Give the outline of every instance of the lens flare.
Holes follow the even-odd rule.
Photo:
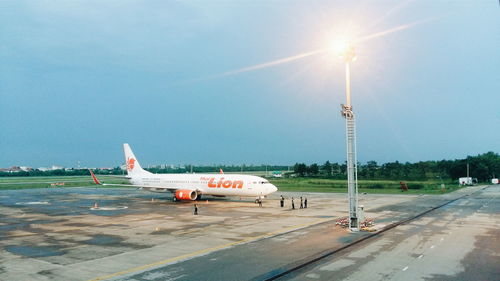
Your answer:
[[[442,17],[432,17],[434,18],[429,18],[402,25],[382,31],[367,35],[351,39],[336,39],[331,41],[329,48],[315,50],[271,61],[226,72],[197,80],[203,80],[223,77],[243,73],[262,69],[292,62],[301,59],[323,53],[329,50],[338,56],[350,61],[355,61],[356,59],[354,52],[353,44],[357,44],[388,35],[397,32],[411,28],[421,24],[436,20]]]
[[[287,63],[307,57],[315,55],[325,51],[325,49],[319,49],[317,50],[311,51],[296,55],[276,60],[272,61],[243,68],[219,74],[215,77],[220,77],[237,74],[256,70],[270,67],[275,66],[282,64]]]
[[[355,43],[365,42],[372,39],[378,38],[384,36],[400,31],[408,29],[421,24],[436,20],[438,18],[434,17],[433,18],[429,18],[421,20],[411,23],[402,25],[379,32],[364,36],[356,39]]]

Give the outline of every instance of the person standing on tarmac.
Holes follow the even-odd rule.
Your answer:
[[[194,204],[194,215],[198,215],[198,209],[197,204]]]
[[[303,199],[304,198],[300,197],[300,209],[303,209]]]
[[[307,208],[307,199],[305,196],[304,203],[304,208]]]
[[[280,205],[282,209],[284,206],[284,198],[281,194],[280,199]]]
[[[294,200],[293,196],[291,200],[292,209],[295,209]]]

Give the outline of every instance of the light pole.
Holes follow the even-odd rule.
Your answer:
[[[340,56],[345,61],[346,79],[346,104],[341,105],[342,110],[341,113],[346,120],[346,131],[347,153],[347,163],[348,185],[349,215],[349,229],[352,231],[359,231],[358,200],[357,167],[356,150],[356,145],[355,141],[356,137],[355,122],[355,117],[353,112],[351,103],[350,72],[350,64],[357,59],[356,58],[354,47],[350,45],[346,45]]]

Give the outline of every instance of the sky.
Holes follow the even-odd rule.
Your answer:
[[[490,151],[500,152],[500,8],[497,0],[420,0],[306,1],[290,0],[144,1],[130,0],[40,1],[0,0],[0,168],[15,165],[41,167],[53,165],[99,167],[117,166],[124,162],[122,144],[128,142],[143,166],[162,164],[279,164],[341,162],[346,160],[345,121],[340,114],[340,104],[345,103],[345,64],[330,48],[331,42],[348,38],[356,48],[357,60],[351,64],[353,109],[356,115],[358,161],[363,162],[374,160],[380,163],[395,161],[406,162],[462,158]]]

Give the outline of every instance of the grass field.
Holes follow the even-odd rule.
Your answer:
[[[347,180],[300,178],[284,178],[282,179],[271,179],[270,181],[282,191],[301,192],[347,192]],[[445,189],[441,190],[441,181],[406,181],[409,190],[404,192],[404,193],[417,194],[425,193],[428,194],[438,194],[450,192],[461,188],[456,184],[445,182]],[[381,180],[358,180],[358,192],[377,193],[402,193],[399,181]]]
[[[64,183],[64,186],[57,186],[57,188],[90,186],[95,186],[90,176],[56,176],[52,177],[0,177],[0,190],[5,189],[15,189],[38,188],[46,188],[51,187],[51,183]],[[99,175],[98,178],[102,181],[106,183],[115,184],[129,184],[126,180],[121,178],[106,176]]]
[[[54,177],[0,177],[0,190],[5,189],[46,188],[51,187],[51,183],[64,183],[64,186],[59,186],[56,188],[91,186],[95,186],[90,176],[58,176]],[[271,179],[270,181],[278,187],[280,191],[301,192],[347,192],[347,180],[304,178],[284,178],[282,179]],[[419,194],[423,193],[430,194],[438,194],[450,192],[460,188],[457,184],[447,182],[444,190],[441,189],[441,182],[437,181],[406,181],[409,189],[406,193],[415,194]],[[399,181],[379,180],[358,180],[358,186],[359,192],[376,193],[384,193],[388,194],[395,193],[403,193],[400,188]],[[126,180],[121,178],[102,175],[97,176],[103,182],[110,184],[129,184]]]

